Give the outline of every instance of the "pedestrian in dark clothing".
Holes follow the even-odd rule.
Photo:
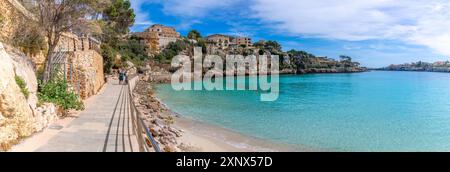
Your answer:
[[[119,84],[123,84],[123,82],[125,78],[123,77],[125,77],[123,71],[121,71],[123,70],[119,71]]]
[[[124,73],[124,78],[125,84],[128,84],[128,78],[126,70]]]

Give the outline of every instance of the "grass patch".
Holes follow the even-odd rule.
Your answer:
[[[27,86],[25,81],[22,77],[18,76],[15,76],[15,80],[17,85],[18,85],[21,90],[22,94],[27,98],[25,99],[28,99],[30,94],[29,89],[28,91]]]

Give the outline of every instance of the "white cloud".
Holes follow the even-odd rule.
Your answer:
[[[444,55],[450,55],[450,0],[325,0],[252,0],[248,2],[243,0],[131,0],[132,4],[137,14],[136,25],[147,25],[151,24],[149,11],[141,8],[144,3],[157,3],[162,5],[162,9],[165,14],[182,18],[180,28],[188,28],[193,24],[201,22],[206,18],[219,15],[225,23],[242,19],[257,19],[264,24],[268,25],[277,31],[290,36],[296,36],[342,40],[347,41],[382,40],[394,40],[403,42],[407,44],[419,45],[428,47],[436,53]],[[245,25],[232,26],[231,32],[253,32],[255,29],[245,29]]]
[[[150,14],[149,12],[142,9],[142,7],[144,4],[150,2],[147,0],[132,0],[130,1],[133,9],[134,9],[136,16],[135,21],[135,25],[142,26],[148,26],[153,24],[153,23],[150,19]]]
[[[343,49],[348,50],[358,50],[362,48],[361,46],[357,45],[343,45]]]
[[[250,7],[253,13],[253,17],[257,18],[281,32],[294,35],[300,36],[344,40],[349,41],[374,40],[399,40],[408,44],[415,44],[429,47],[437,53],[445,55],[450,55],[450,2],[446,0],[342,0],[338,1],[332,0],[253,0],[253,5]]]

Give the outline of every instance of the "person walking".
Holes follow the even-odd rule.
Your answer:
[[[124,80],[125,84],[128,84],[128,80],[127,71],[124,71]]]
[[[123,84],[124,79],[124,75],[123,70],[120,70],[119,73],[119,85]]]

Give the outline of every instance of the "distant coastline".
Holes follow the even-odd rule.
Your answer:
[[[374,69],[370,69],[372,70],[385,71],[404,71],[423,72],[435,72],[446,73],[450,73],[450,62],[448,61],[443,61],[431,63],[419,61],[420,62],[408,63],[404,64],[392,65],[386,67]]]

